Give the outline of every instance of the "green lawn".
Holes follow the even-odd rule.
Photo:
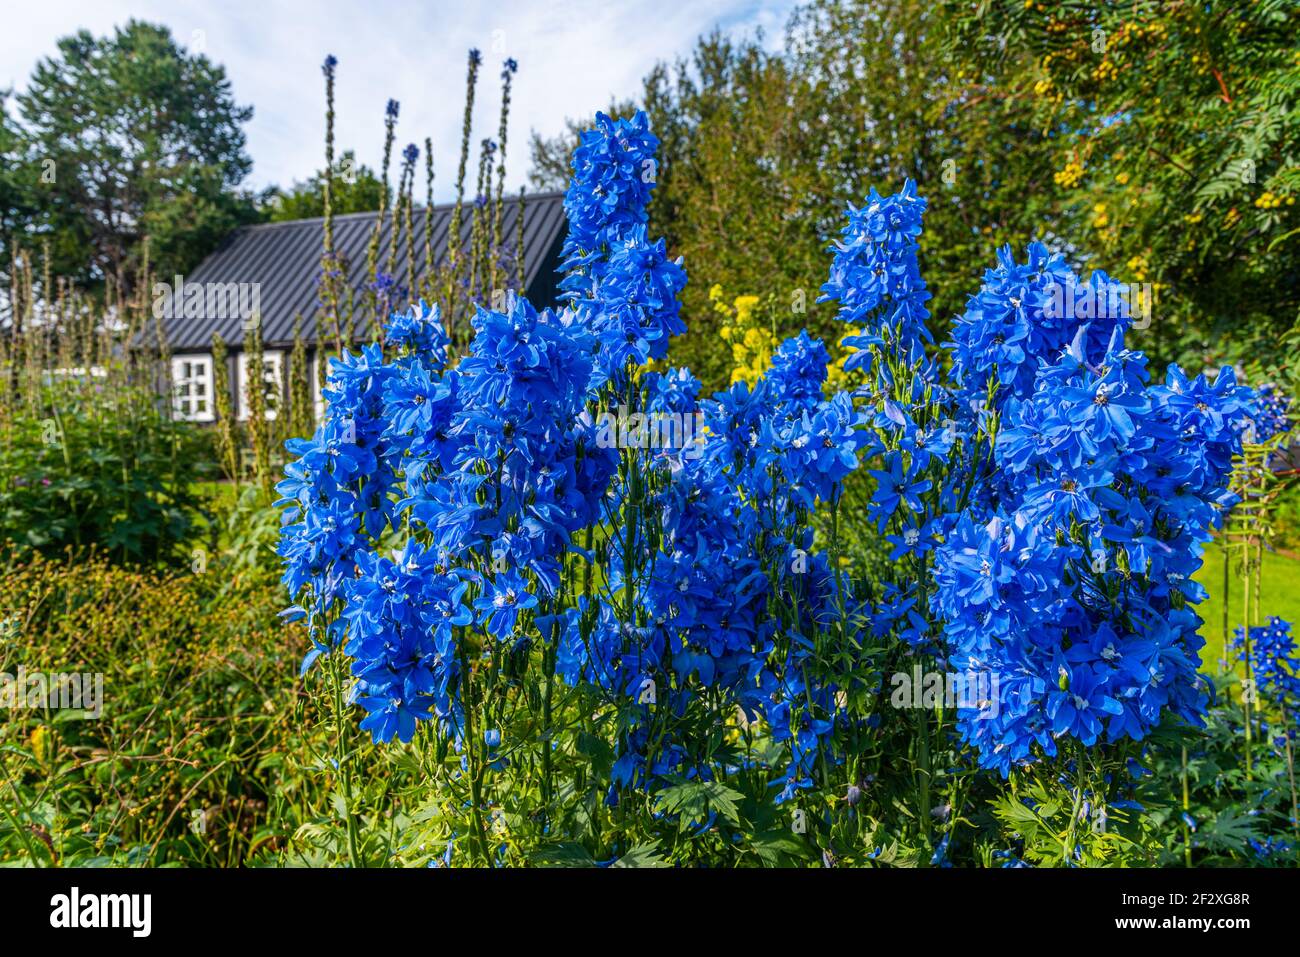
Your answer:
[[[1224,552],[1217,544],[1207,547],[1204,566],[1195,577],[1209,592],[1209,597],[1196,609],[1205,621],[1200,630],[1207,643],[1202,652],[1204,671],[1218,672],[1218,661],[1223,655],[1223,592]],[[1265,553],[1263,564],[1263,578],[1261,591],[1262,617],[1278,616],[1292,622],[1300,622],[1300,561],[1278,554]],[[1230,566],[1231,581],[1228,589],[1229,632],[1241,624],[1242,606],[1242,583],[1237,569]]]

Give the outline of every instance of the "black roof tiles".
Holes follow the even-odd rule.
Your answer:
[[[321,250],[323,241],[323,218],[261,224],[237,228],[183,280],[188,284],[257,284],[264,343],[270,348],[291,343],[295,316],[302,316],[304,338],[309,345],[315,342]],[[565,228],[562,192],[549,192],[524,196],[525,293],[540,307],[552,303],[556,292],[555,270]],[[235,350],[243,343],[242,314],[227,308],[228,315],[169,315],[161,319],[171,352],[208,351],[215,331]],[[366,281],[367,250],[377,212],[338,215],[334,218],[335,248],[347,267],[347,286],[358,296]],[[425,271],[424,230],[425,216],[431,213],[433,258],[436,268],[446,264],[453,204],[412,210],[415,273],[418,279]],[[504,199],[501,243],[508,249],[514,249],[520,204],[518,196]],[[391,213],[386,216],[380,236],[378,263],[383,271],[395,229]],[[466,203],[461,213],[462,250],[468,252],[473,219],[472,205]],[[406,277],[406,239],[404,229],[394,268],[400,282]],[[141,344],[147,346],[155,339],[151,333],[142,337]],[[174,277],[159,277],[158,282],[172,283]],[[364,324],[358,321],[358,334],[365,335]]]

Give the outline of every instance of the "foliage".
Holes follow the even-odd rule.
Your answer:
[[[149,386],[117,387],[92,375],[81,379],[58,376],[42,390],[35,406],[24,402],[11,410],[11,418],[0,436],[0,538],[3,553],[38,551],[49,557],[70,549],[80,554],[96,547],[118,562],[145,563],[172,561],[181,551],[193,525],[197,503],[189,487],[210,455],[206,437],[193,426],[170,418]]]
[[[353,150],[344,150],[336,162],[331,189],[331,209],[334,215],[374,211],[380,208],[384,185],[370,168],[358,162]],[[324,215],[324,171],[318,171],[305,181],[295,183],[287,189],[277,190],[266,200],[271,206],[270,221],[277,222],[320,217]]]
[[[1300,252],[1300,164],[1300,61],[1295,44],[1300,12],[1289,0],[1202,3],[1118,2],[1049,4],[999,0],[975,5],[950,1],[940,7],[949,45],[963,67],[971,97],[1001,97],[1023,104],[1038,129],[1052,130],[1055,177],[1064,190],[1058,206],[1060,230],[1086,245],[1106,266],[1123,267],[1125,281],[1155,283],[1159,293],[1151,348],[1164,359],[1273,356],[1269,379],[1283,363],[1272,344],[1300,318],[1300,294],[1295,280]]]
[[[1180,743],[1160,741],[1145,760],[1131,767],[1140,784],[1136,796],[1155,831],[1162,836],[1158,863],[1164,866],[1295,866],[1300,860],[1293,807],[1293,765],[1284,748],[1270,743],[1257,748],[1249,774],[1240,758],[1246,715],[1241,705],[1226,695],[1226,684],[1219,704],[1208,713],[1206,727]]]
[[[200,52],[192,53],[178,45],[166,28],[132,20],[108,37],[96,38],[84,29],[59,41],[59,55],[39,62],[22,93],[16,96],[20,161],[30,172],[24,180],[38,214],[22,225],[26,235],[52,237],[55,271],[81,285],[102,282],[105,276],[131,276],[142,270],[144,237],[149,236],[149,258],[165,276],[188,269],[235,226],[257,218],[253,196],[236,189],[250,169],[242,127],[253,111],[235,103],[223,69]],[[6,247],[2,258],[7,267],[12,250]]]
[[[287,846],[295,827],[327,809],[326,795],[304,790],[303,765],[316,763],[300,732],[313,713],[294,678],[304,639],[300,630],[275,623],[275,589],[264,574],[234,584],[218,565],[187,564],[177,573],[128,570],[109,564],[102,555],[48,559],[35,555],[0,575],[0,613],[8,626],[0,650],[0,668],[12,682],[18,671],[103,674],[102,715],[96,718],[75,710],[13,709],[0,724],[0,780],[6,811],[0,823],[0,857],[6,862],[42,866],[237,865]]]
[[[211,352],[214,372],[213,393],[214,434],[213,439],[216,462],[225,478],[234,482],[240,477],[239,454],[241,447],[237,437],[232,406],[227,348],[219,332],[213,331]]]

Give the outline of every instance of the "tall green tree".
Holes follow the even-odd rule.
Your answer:
[[[39,214],[26,231],[55,237],[55,269],[88,285],[112,274],[129,279],[140,263],[144,236],[150,237],[150,257],[155,271],[164,274],[191,268],[233,227],[258,217],[253,195],[238,188],[251,169],[242,126],[252,117],[252,108],[236,104],[223,67],[180,46],[165,27],[132,20],[109,36],[96,38],[84,30],[58,41],[58,55],[40,61],[17,101],[25,159],[35,174]]]
[[[1051,169],[1062,196],[1057,211],[1059,225],[1119,281],[1156,283],[1154,319],[1142,345],[1164,359],[1180,359],[1195,368],[1220,359],[1259,360],[1271,376],[1286,359],[1277,340],[1300,320],[1300,7],[1292,0],[1197,0],[1137,0],[1052,3],[994,0],[976,4],[947,0],[942,5],[950,50],[964,65],[970,96],[998,96],[1025,104],[1037,128],[1054,131]]]
[[[1154,284],[1152,325],[1134,338],[1160,364],[1178,359],[1193,369],[1224,358],[1257,364],[1266,378],[1300,380],[1279,341],[1300,341],[1300,10],[1294,0],[1260,0],[1254,3],[1117,0],[1049,3],[1020,0],[810,0],[793,11],[780,52],[770,52],[758,38],[701,37],[688,57],[650,72],[640,98],[663,145],[651,223],[690,264],[692,281],[683,294],[688,332],[674,344],[673,362],[688,365],[711,386],[725,384],[731,349],[719,339],[709,288],[761,296],[760,318],[780,337],[805,328],[832,344],[840,332],[829,310],[814,303],[827,266],[826,247],[842,228],[844,201],[859,203],[870,187],[889,193],[911,176],[930,203],[920,252],[935,329],[940,333],[981,281],[975,263],[992,264],[995,248],[1009,243],[1018,254],[1035,238],[1063,251],[1080,270],[1103,269],[1119,282]],[[535,182],[555,183],[577,136],[572,130],[534,154]]]
[[[12,262],[16,247],[22,244],[28,226],[37,214],[34,171],[27,159],[27,148],[21,131],[11,118],[7,108],[10,91],[0,91],[0,288],[7,292],[10,286]],[[0,319],[4,319],[9,308],[8,296],[0,297]]]
[[[336,160],[332,184],[331,205],[334,215],[378,210],[384,193],[383,183],[373,170],[356,160],[354,151],[347,150]],[[324,189],[325,173],[323,168],[304,181],[295,182],[288,190],[273,189],[264,200],[270,208],[270,220],[276,222],[324,216]]]
[[[653,226],[691,266],[692,281],[683,294],[688,333],[674,344],[673,361],[687,365],[711,387],[727,384],[731,349],[718,335],[719,316],[709,298],[710,287],[720,283],[729,295],[759,295],[761,319],[781,338],[806,328],[833,347],[842,333],[831,307],[815,303],[829,264],[827,248],[841,230],[846,201],[861,203],[870,188],[892,193],[910,176],[930,202],[922,248],[923,267],[934,298],[929,307],[940,330],[979,284],[975,263],[992,262],[997,245],[1045,237],[1060,190],[1052,179],[1052,139],[1032,123],[1032,109],[1018,100],[972,93],[945,41],[946,32],[932,5],[914,0],[814,0],[796,9],[786,28],[783,49],[772,53],[759,37],[734,39],[716,32],[701,38],[687,58],[657,65],[646,78],[641,100],[663,145],[651,215]]]

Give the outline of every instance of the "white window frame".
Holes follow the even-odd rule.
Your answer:
[[[172,404],[174,417],[186,421],[211,422],[215,420],[214,369],[212,356],[208,354],[186,354],[173,356],[171,360]],[[201,394],[195,394],[195,386],[201,386]]]
[[[312,357],[308,364],[311,389],[311,397],[316,423],[323,421],[325,410],[325,402],[322,392],[319,373],[321,361],[329,362],[327,357],[323,359],[318,353],[313,353]]]
[[[277,419],[279,409],[283,404],[283,352],[269,349],[263,353],[264,376],[268,387],[274,382],[275,403],[266,409],[265,416],[267,420]],[[248,367],[248,353],[240,352],[237,357],[237,387],[239,408],[238,415],[239,421],[247,421],[249,414],[249,407],[247,395]]]

